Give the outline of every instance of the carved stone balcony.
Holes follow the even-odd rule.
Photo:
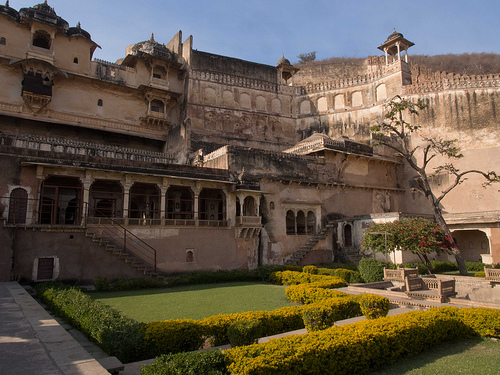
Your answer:
[[[170,89],[170,85],[168,80],[152,77],[149,83],[149,85],[150,87],[168,91]]]
[[[40,60],[45,61],[53,65],[54,63],[54,51],[49,50],[47,49],[34,46],[30,46],[28,51],[26,53],[26,58],[29,59],[36,59]]]
[[[38,112],[49,104],[51,100],[51,96],[36,94],[30,92],[24,91],[22,94],[23,99],[26,105],[30,108],[32,112],[36,114]]]
[[[260,226],[261,224],[261,217],[259,216],[237,216],[236,219],[236,225],[241,226]]]

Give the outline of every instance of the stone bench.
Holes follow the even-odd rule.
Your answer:
[[[384,281],[397,281],[404,282],[407,277],[418,277],[418,268],[401,268],[395,269],[397,270],[384,268]]]
[[[409,298],[428,300],[436,300],[442,303],[446,301],[449,297],[453,297],[457,294],[455,291],[455,280],[453,279],[444,280],[429,276],[430,277],[406,277],[405,282],[406,291],[405,292]]]

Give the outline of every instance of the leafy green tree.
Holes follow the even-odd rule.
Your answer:
[[[381,252],[385,254],[393,252],[397,250],[408,251],[418,256],[420,260],[426,267],[429,273],[432,273],[432,268],[428,255],[432,253],[451,253],[454,245],[451,236],[447,235],[436,223],[422,218],[412,218],[383,223],[376,223],[366,230],[363,239],[363,248],[366,250],[370,249],[375,252]]]
[[[445,196],[457,186],[463,183],[469,174],[478,174],[484,177],[485,181],[483,186],[488,186],[493,183],[500,182],[499,176],[493,171],[486,172],[478,170],[459,171],[450,160],[462,158],[463,156],[455,140],[446,140],[438,137],[432,138],[422,138],[423,145],[412,146],[411,136],[417,136],[420,126],[411,124],[404,119],[407,114],[418,115],[418,110],[423,110],[426,106],[420,99],[416,102],[397,96],[386,104],[386,112],[384,116],[384,121],[370,128],[376,143],[383,145],[395,151],[396,156],[401,156],[416,173],[415,182],[415,190],[423,194],[430,202],[434,211],[434,218],[446,235],[452,238],[451,233],[443,217],[441,203]],[[451,184],[444,190],[440,192],[435,192],[431,189],[430,181],[434,176],[445,174],[450,176]],[[458,247],[454,244],[453,251],[461,275],[468,275],[466,266]],[[434,168],[434,172],[428,173],[429,163],[438,156],[446,157],[449,161]]]

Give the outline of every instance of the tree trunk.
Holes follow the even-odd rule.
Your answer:
[[[460,249],[456,246],[452,249],[452,253],[453,253],[458,266],[460,275],[464,276],[468,276],[468,272],[463,257],[461,256]],[[451,233],[442,215],[441,210],[437,207],[435,207],[435,217],[436,221],[441,228],[445,233],[447,235],[453,240]]]

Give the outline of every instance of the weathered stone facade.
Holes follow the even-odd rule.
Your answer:
[[[71,27],[46,3],[19,10],[0,5],[0,120],[0,216],[2,220],[0,262],[1,279],[22,278],[38,280],[51,278],[89,280],[97,276],[136,276],[207,269],[249,268],[262,264],[324,262],[356,256],[362,234],[371,221],[392,220],[405,214],[427,215],[432,211],[423,197],[414,194],[408,182],[413,173],[387,150],[371,146],[370,126],[383,119],[384,103],[396,95],[423,99],[430,106],[415,119],[427,136],[447,135],[458,139],[465,155],[458,168],[494,169],[499,156],[497,108],[500,76],[470,77],[431,73],[409,66],[407,49],[413,44],[394,32],[380,47],[386,54],[351,63],[312,65],[300,70],[283,57],[275,67],[194,50],[192,35],[184,41],[180,31],[165,45],[152,38],[126,47],[126,56],[114,63],[91,58],[98,46],[81,26]],[[496,188],[481,189],[481,181],[472,179],[449,195],[442,204],[467,259],[500,263],[500,201]],[[436,190],[449,183],[443,178],[435,181]]]

